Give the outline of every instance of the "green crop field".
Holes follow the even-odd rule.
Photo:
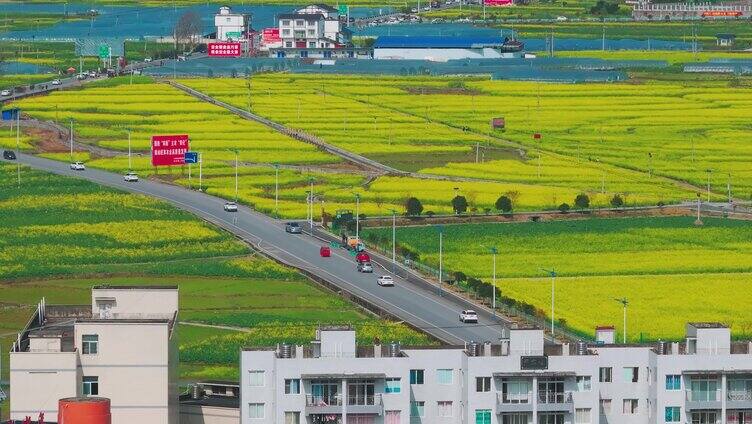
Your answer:
[[[497,247],[497,283],[502,295],[530,304],[549,315],[551,282],[544,269],[556,271],[556,318],[562,318],[572,329],[592,336],[595,325],[614,324],[621,332],[621,305],[613,299],[625,297],[630,300],[628,316],[628,336],[630,340],[649,339],[679,339],[684,333],[684,324],[689,321],[721,321],[732,325],[733,334],[739,337],[752,335],[752,320],[747,312],[752,305],[752,297],[748,296],[752,279],[752,226],[749,222],[724,219],[704,219],[705,226],[695,226],[691,217],[591,219],[532,223],[448,225],[444,227],[444,263],[447,274],[458,271],[490,283],[492,279],[492,247]],[[438,237],[435,229],[428,227],[404,227],[397,230],[398,246],[418,253],[420,261],[435,267],[438,262]],[[391,240],[391,228],[362,230],[367,239]]]
[[[164,203],[142,196],[109,189],[81,180],[57,176],[21,167],[21,189],[17,185],[15,166],[0,163],[0,262],[0,346],[3,374],[0,380],[7,380],[8,348],[18,330],[24,326],[37,302],[44,296],[50,304],[84,304],[90,301],[89,288],[97,284],[178,284],[180,292],[180,342],[183,378],[237,378],[237,356],[241,346],[272,345],[282,341],[303,343],[312,339],[315,326],[320,323],[350,323],[360,329],[361,342],[370,343],[374,337],[414,344],[433,343],[427,337],[400,324],[375,319],[344,300],[315,286],[295,271],[258,256],[230,235]],[[241,330],[233,331],[189,326],[187,322],[236,327]],[[176,225],[185,231],[176,233]]]
[[[34,84],[47,81],[54,79],[54,76],[50,74],[5,74],[0,76],[0,89],[4,89],[22,85]]]
[[[688,51],[656,50],[608,50],[604,51],[598,50],[584,50],[580,51],[564,51],[556,52],[555,56],[563,58],[596,58],[608,60],[655,60],[666,61],[670,64],[679,64],[695,62],[705,62],[715,59],[725,59],[748,60],[752,59],[752,54],[744,52],[699,51],[695,53]]]

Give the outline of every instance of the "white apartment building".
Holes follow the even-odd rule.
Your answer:
[[[251,26],[251,16],[246,14],[233,13],[229,7],[223,5],[215,16],[216,38],[219,41],[237,41],[248,38],[248,34]]]
[[[177,336],[175,332],[178,309],[178,291],[176,286],[96,286],[91,291],[91,304],[83,306],[49,305],[42,299],[36,311],[18,337],[10,352],[10,419],[22,420],[26,416],[36,417],[41,411],[48,417],[56,417],[58,410],[58,400],[62,398],[89,396],[107,397],[111,400],[112,424],[178,424],[177,366],[178,362]]]
[[[277,424],[320,423],[343,424],[460,424],[655,424],[662,423],[705,424],[752,424],[752,342],[732,343],[729,328],[716,323],[690,323],[685,341],[650,345],[588,344],[584,343],[545,345],[543,331],[535,328],[514,328],[497,343],[471,343],[466,346],[445,347],[356,346],[354,331],[348,328],[320,328],[311,346],[280,346],[270,349],[246,349],[241,353],[240,412],[242,424],[270,423]],[[608,328],[600,328],[599,335],[605,340],[613,337]]]
[[[292,13],[278,15],[279,35],[282,41],[282,48],[275,48],[273,54],[279,57],[331,57],[331,53],[324,55],[323,51],[330,51],[334,49],[342,49],[348,47],[351,41],[351,31],[341,22],[337,9],[324,5],[310,5],[296,10]]]

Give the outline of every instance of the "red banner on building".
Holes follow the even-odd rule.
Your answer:
[[[513,5],[513,0],[484,0],[484,4],[487,6],[509,6]]]
[[[217,43],[209,43],[207,48],[208,56],[213,57],[240,57],[242,52],[241,43],[231,42],[219,42]]]
[[[157,135],[152,136],[151,143],[152,166],[165,166],[184,165],[185,152],[189,151],[189,139],[188,135]]]
[[[281,42],[280,32],[279,28],[264,28],[262,31],[262,40],[265,44],[272,43]]]
[[[742,11],[706,11],[702,12],[702,17],[738,17],[742,15]]]

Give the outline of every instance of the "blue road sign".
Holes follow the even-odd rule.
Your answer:
[[[184,153],[184,163],[188,164],[193,163],[198,163],[198,153],[196,152],[189,151]]]

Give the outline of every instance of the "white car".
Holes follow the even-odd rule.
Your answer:
[[[71,170],[84,171],[85,169],[85,165],[81,162],[75,162],[70,164],[70,168]]]
[[[473,310],[464,310],[460,313],[459,317],[459,321],[465,323],[478,323],[478,318],[477,313]]]
[[[9,96],[11,95],[11,91],[9,90],[3,90],[1,91],[0,92],[0,96]]]
[[[79,80],[83,80],[87,78],[87,74],[81,73],[76,76],[76,78]]]
[[[224,211],[229,212],[236,212],[238,211],[238,207],[237,203],[233,202],[228,202],[224,204]]]
[[[380,276],[377,280],[377,284],[380,286],[394,286],[394,281],[392,277],[388,275],[382,275],[384,276]]]
[[[148,63],[152,62],[152,58],[151,57],[147,57],[142,60],[146,63]]]
[[[124,181],[129,182],[138,182],[139,178],[137,174],[133,172],[129,172],[124,175]]]
[[[565,16],[557,16],[556,19],[556,21],[563,22],[568,20],[569,19]]]
[[[58,79],[56,79],[51,82],[52,85],[61,85],[61,81]]]

